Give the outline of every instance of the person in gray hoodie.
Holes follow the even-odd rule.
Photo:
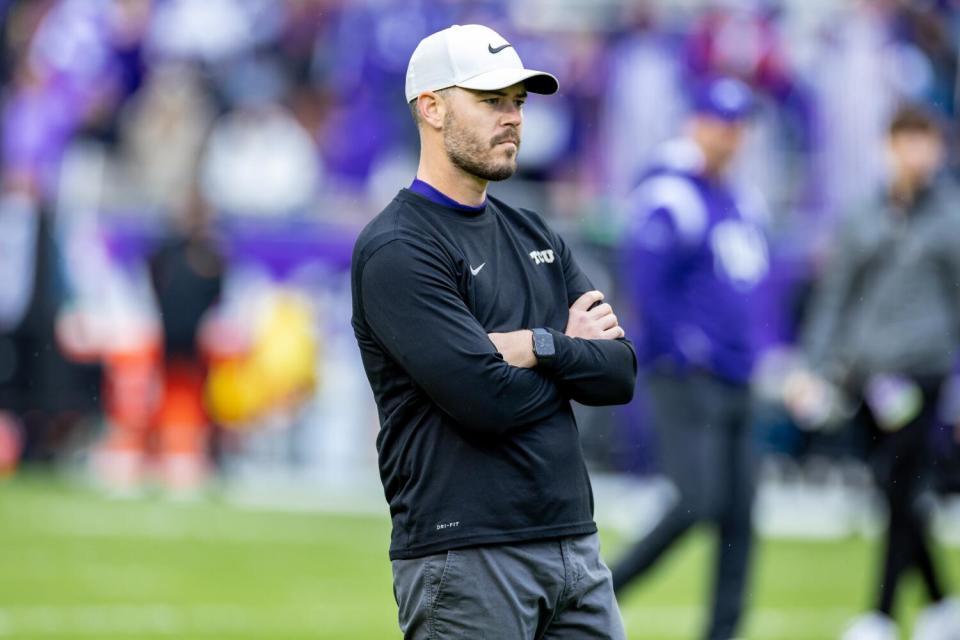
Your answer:
[[[960,604],[947,598],[928,543],[928,523],[919,501],[932,460],[928,436],[938,420],[938,396],[957,359],[960,342],[960,191],[942,172],[945,145],[938,122],[923,108],[910,105],[899,108],[889,125],[888,144],[891,171],[884,190],[843,220],[812,300],[803,332],[803,349],[810,370],[796,376],[787,386],[787,404],[800,419],[815,412],[816,399],[829,396],[822,391],[832,385],[860,403],[856,419],[867,426],[870,465],[889,510],[879,587],[872,611],[858,618],[843,636],[844,640],[891,639],[899,637],[892,613],[899,578],[910,568],[918,569],[932,604],[920,618],[914,637],[932,640],[960,638]]]

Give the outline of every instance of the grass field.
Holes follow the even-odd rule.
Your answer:
[[[389,524],[385,517],[247,510],[215,501],[181,504],[158,500],[112,501],[57,481],[28,475],[0,485],[0,638],[101,638],[110,640],[144,638],[398,639],[387,556]],[[858,540],[827,543],[767,541],[758,548],[752,611],[745,630],[747,638],[814,640],[834,638],[866,599],[874,552],[873,544]],[[623,611],[631,639],[695,638],[702,618],[701,602],[710,555],[706,533],[693,535],[646,580],[625,596]],[[912,581],[901,597],[903,618],[912,618],[921,596]],[[960,576],[960,554],[955,550],[941,552],[953,576]],[[605,532],[604,543],[612,557],[623,542]]]

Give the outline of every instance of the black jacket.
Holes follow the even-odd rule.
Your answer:
[[[563,242],[535,213],[512,209],[492,196],[482,213],[472,214],[440,205],[405,189],[364,230],[355,245],[352,268],[353,326],[380,415],[381,429],[377,441],[381,476],[394,523],[390,558],[411,558],[469,545],[519,541],[594,532],[593,500],[570,400],[596,405],[624,403],[632,399],[637,363],[632,345],[625,340],[589,341],[563,336],[570,304],[591,287]],[[486,334],[541,327],[553,331],[558,355],[551,364],[528,370],[507,365]]]

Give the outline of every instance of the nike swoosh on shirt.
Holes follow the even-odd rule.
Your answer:
[[[507,48],[513,46],[508,43],[495,48],[491,45],[493,44],[488,44],[488,50],[491,54],[495,54]]]
[[[485,263],[483,263],[474,269],[471,264],[470,269],[470,270],[473,276],[475,276],[482,270],[485,265]]]

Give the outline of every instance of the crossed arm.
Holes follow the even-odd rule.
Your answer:
[[[622,339],[592,339],[573,337],[552,330],[558,354],[549,368],[512,366],[467,307],[456,290],[456,277],[430,248],[414,241],[396,240],[384,245],[365,261],[358,291],[365,319],[375,339],[440,409],[452,417],[463,429],[492,435],[531,425],[555,414],[569,398],[589,404],[610,404],[627,402],[632,396],[637,364],[631,344]],[[582,331],[608,324],[609,336],[623,334],[609,312],[587,310],[596,294],[576,303],[566,330]],[[526,330],[527,341],[532,356],[532,339]]]
[[[635,355],[631,346],[625,340],[625,335],[610,304],[602,302],[604,293],[592,289],[583,294],[571,305],[564,334],[553,331],[557,355],[556,361],[548,365],[539,363],[533,351],[531,330],[526,329],[505,333],[489,333],[489,338],[509,365],[521,368],[538,367],[556,382],[567,397],[589,405],[622,404],[632,399],[636,370]]]
[[[604,299],[602,292],[594,290],[584,293],[570,308],[570,315],[564,333],[567,337],[589,339],[617,339],[625,336],[611,307],[607,302],[593,307]],[[487,334],[509,364],[523,368],[531,368],[537,366],[537,359],[532,348],[532,331],[527,328],[512,332]]]

